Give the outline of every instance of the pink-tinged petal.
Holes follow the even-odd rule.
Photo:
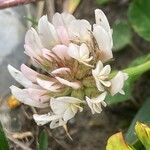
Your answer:
[[[27,105],[40,108],[44,108],[49,106],[49,104],[47,103],[43,103],[39,101],[33,100],[30,96],[27,90],[25,89],[21,89],[15,86],[12,86],[10,87],[12,94],[13,95],[21,102]]]
[[[57,28],[57,33],[60,40],[62,44],[68,45],[69,43],[69,36],[67,31],[65,27],[61,26]]]
[[[68,47],[64,45],[57,45],[52,49],[52,53],[53,51],[59,58],[63,60],[66,59],[70,59],[70,56],[68,54]]]
[[[60,85],[56,84],[54,81],[46,80],[38,78],[37,79],[37,83],[43,88],[52,92],[59,92]]]
[[[35,29],[33,28],[31,28],[31,29],[27,31],[25,38],[25,45],[27,45],[31,48],[33,52],[39,55],[41,54],[41,50],[43,47],[43,46],[39,37]]]
[[[77,82],[71,82],[62,78],[59,77],[55,77],[60,83],[73,88],[74,89],[79,89],[80,88],[80,84]]]
[[[51,74],[55,75],[62,74],[67,74],[69,72],[70,73],[71,72],[70,68],[62,67],[63,68],[59,68],[52,71]]]
[[[36,82],[36,79],[38,75],[38,73],[30,68],[24,64],[22,64],[21,67],[21,71],[25,77],[32,81],[32,82]]]
[[[53,59],[57,61],[58,61],[58,59],[56,55],[51,51],[47,49],[42,49],[42,56],[46,58],[47,60],[52,61],[53,61]]]
[[[111,82],[110,92],[112,96],[119,92],[124,93],[122,90],[122,89],[124,85],[125,79],[126,81],[128,77],[127,74],[120,71],[119,71],[115,77],[110,80]]]
[[[74,20],[75,20],[75,17],[72,15],[68,13],[65,12],[61,14],[57,13],[55,13],[52,19],[52,22],[56,28],[60,26],[63,26],[67,28],[68,24]]]
[[[96,40],[100,50],[100,58],[102,62],[106,62],[107,61],[113,57],[112,52],[111,38],[109,34],[100,26],[95,25],[94,27],[93,34]]]
[[[34,84],[24,76],[22,72],[19,71],[10,65],[8,65],[8,70],[12,77],[18,82],[25,87],[30,87]]]
[[[45,48],[50,49],[55,45],[59,43],[57,34],[56,30],[53,25],[49,22],[48,21],[47,16],[42,16],[44,17],[41,17],[38,23],[38,30],[40,38]]]
[[[28,88],[27,90],[29,94],[29,95],[31,98],[31,99],[42,102],[46,102],[50,100],[50,96],[48,94],[47,96],[47,91],[42,89]]]

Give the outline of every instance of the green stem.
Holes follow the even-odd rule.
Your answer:
[[[141,74],[149,70],[150,70],[150,60],[140,65],[133,67],[128,68],[123,70],[123,72],[127,73],[129,76],[133,76]]]
[[[138,75],[142,74],[147,71],[150,70],[150,60],[140,65],[132,67],[127,68],[123,70],[121,70],[129,75],[129,77]],[[119,71],[113,71],[109,76],[110,79],[114,77],[117,73]]]

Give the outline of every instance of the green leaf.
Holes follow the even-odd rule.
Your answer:
[[[135,128],[136,134],[138,138],[142,143],[146,149],[146,150],[150,150],[150,127],[149,127],[145,124],[138,122],[137,121]]]
[[[96,0],[96,3],[99,5],[103,5],[107,4],[110,0]]]
[[[9,150],[9,145],[7,139],[3,130],[2,124],[0,122],[0,150]]]
[[[150,0],[134,0],[130,5],[129,9],[128,10],[128,15],[129,21],[130,21],[133,28],[140,36],[146,40],[150,41]]]
[[[148,99],[143,105],[138,112],[132,122],[129,128],[125,137],[128,143],[129,142],[131,144],[132,144],[136,143],[137,139],[137,138],[134,132],[134,127],[137,121],[139,121],[147,124],[150,125],[150,99]]]
[[[107,143],[106,150],[133,150],[125,141],[121,132],[118,133],[113,135],[108,139]]]
[[[119,93],[114,96],[110,96],[110,95],[106,97],[106,100],[107,104],[114,104],[128,100],[132,98],[132,90],[134,86],[134,84],[136,81],[146,70],[142,71],[141,69],[141,72],[136,73],[134,70],[131,76],[130,74],[129,77],[127,81],[125,81],[124,89],[125,93],[125,95],[122,95]],[[138,66],[147,62],[150,60],[150,54],[148,55],[136,58],[137,59],[133,60],[129,66],[129,68],[131,68],[137,66]]]
[[[39,138],[39,150],[48,150],[48,136],[45,130],[44,130],[42,131],[41,132]]]
[[[113,50],[116,51],[123,49],[125,46],[131,43],[132,35],[131,30],[127,22],[128,21],[122,20],[118,20],[114,23],[113,28],[113,40],[114,46]]]

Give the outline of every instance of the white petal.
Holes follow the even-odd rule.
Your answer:
[[[96,40],[100,50],[101,58],[100,56],[101,61],[105,62],[106,61],[107,61],[113,57],[112,53],[111,38],[109,34],[100,26],[95,25],[94,27],[93,34]]]
[[[107,94],[107,92],[104,92],[101,94],[92,101],[94,103],[99,103],[104,101]]]
[[[32,50],[34,53],[41,54],[41,50],[43,47],[43,46],[39,37],[35,29],[33,28],[31,28],[31,29],[27,31],[25,38],[25,44],[29,46]]]
[[[53,46],[59,42],[58,40],[57,33],[53,25],[49,22],[48,21],[47,16],[44,16],[40,18],[38,25],[38,30],[40,37],[41,40],[45,48],[51,49]]]
[[[104,91],[105,90],[104,87],[98,79],[96,79],[96,87],[97,87],[99,91]]]
[[[82,43],[79,49],[80,56],[83,60],[84,62],[84,58],[85,59],[89,58],[89,50],[86,44],[84,43]]]
[[[79,46],[75,44],[72,43],[70,44],[69,45],[68,53],[70,56],[71,57],[84,64],[91,67],[93,66],[87,63],[87,62],[91,61],[93,57],[89,57],[89,50],[87,46],[85,46],[87,45],[83,43],[83,44],[80,45],[82,46]]]
[[[12,77],[18,82],[25,87],[31,87],[33,85],[32,82],[25,77],[22,72],[19,71],[10,65],[8,65],[8,70]]]
[[[48,123],[53,120],[59,119],[60,117],[61,116],[47,114],[40,115],[36,114],[34,114],[33,117],[34,119],[37,124],[37,125],[42,126],[40,125],[44,125]]]
[[[94,77],[98,76],[103,68],[103,63],[100,61],[98,61],[97,65],[96,63],[96,67],[93,71],[92,69],[92,74]]]
[[[92,112],[92,114],[97,113],[101,113],[102,110],[101,105],[106,106],[106,103],[104,102],[107,92],[103,92],[103,93],[98,96],[98,97],[90,99],[91,98],[87,97],[86,98],[87,103],[90,108]]]
[[[109,87],[111,86],[111,82],[110,81],[106,81],[100,80],[100,81],[104,86]]]
[[[67,121],[74,117],[77,112],[78,108],[74,107],[76,108],[76,113],[72,111],[71,107],[69,107],[65,112],[63,116],[63,120],[66,121]]]
[[[110,74],[111,70],[111,69],[110,65],[106,65],[101,71],[99,75],[108,76]]]
[[[96,9],[95,12],[95,16],[96,24],[100,25],[101,26],[108,32],[110,32],[110,28],[109,23],[106,16],[102,10],[98,9]]]
[[[51,98],[50,103],[51,108],[55,114],[63,114],[66,110],[67,108],[68,110],[68,106],[69,108],[71,104],[79,104],[83,102],[79,99],[72,97],[67,97],[63,96],[65,97]]]
[[[72,15],[68,13],[65,12],[61,14],[57,13],[55,13],[52,19],[52,23],[53,23],[55,27],[63,26],[67,27],[69,23],[73,21],[74,19],[75,21],[75,17]]]
[[[70,108],[70,103],[66,103],[62,101],[61,102],[61,98],[54,98],[56,99],[52,98],[51,97],[50,104],[51,108],[54,113],[58,115],[60,115],[64,113],[69,106]]]
[[[120,71],[119,71],[115,77],[111,79],[111,84],[110,91],[111,95],[115,95],[116,93],[121,92],[122,94],[122,89],[124,85],[124,83],[127,78],[127,77],[126,73],[124,73]]]
[[[95,112],[94,108],[93,107],[93,102],[92,104],[90,98],[86,97],[86,99],[87,103],[90,108],[92,112],[93,115]]]
[[[77,39],[77,38],[82,42],[86,41],[90,39],[90,33],[89,31],[91,30],[91,26],[89,22],[87,20],[83,20],[84,19],[80,20],[74,20],[69,24],[68,31],[69,34],[71,39],[74,40],[72,39]]]
[[[68,52],[69,56],[75,59],[79,59],[80,55],[79,57],[79,46],[75,44],[71,43],[69,45]]]
[[[21,102],[27,105],[35,107],[42,108],[48,107],[48,103],[42,103],[42,102],[31,99],[31,98],[27,90],[25,89],[21,89],[15,86],[12,86],[10,87],[12,94],[13,95]]]

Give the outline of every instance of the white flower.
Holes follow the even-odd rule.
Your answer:
[[[114,96],[115,94],[119,92],[120,93],[124,95],[125,94],[123,90],[122,89],[124,85],[124,82],[128,79],[128,75],[127,74],[122,72],[123,71],[119,71],[115,77],[110,80],[111,83],[110,90],[111,95]]]
[[[108,81],[108,77],[110,73],[111,69],[110,65],[106,65],[104,68],[103,65],[101,61],[100,60],[97,64],[95,69],[93,71],[92,69],[92,74],[96,82],[96,85],[99,91],[103,91],[106,89],[103,87],[110,87],[111,83],[112,82]]]
[[[106,103],[104,102],[107,92],[103,92],[103,93],[99,95],[99,96],[95,98],[91,98],[87,97],[86,98],[87,103],[90,108],[92,112],[92,114],[97,113],[101,113],[102,109],[101,105],[102,107],[102,104],[105,108],[106,107]]]
[[[91,65],[87,63],[91,61],[93,57],[91,57],[93,56],[89,57],[90,53],[88,48],[86,44],[82,43],[81,46],[79,46],[75,44],[71,43],[70,45],[69,43],[69,47],[68,52],[70,56],[71,57],[88,66],[92,66]]]
[[[95,12],[96,25],[95,23],[93,26],[93,34],[97,42],[98,46],[100,50],[100,58],[102,62],[103,62],[107,61],[113,57],[112,52],[113,41],[112,38],[112,30],[111,30],[107,19],[105,15],[100,9],[96,9]]]
[[[77,112],[80,111],[80,112],[84,109],[79,105],[83,102],[79,99],[74,97],[66,97],[68,96],[65,97],[51,98],[50,103],[51,108],[54,113],[54,114],[59,115],[61,115],[64,121],[67,121],[74,117]]]
[[[127,76],[125,73],[120,72],[113,78],[109,81],[109,75],[111,71],[110,65],[103,66],[103,63],[107,61],[113,57],[112,52],[113,41],[112,38],[112,31],[105,15],[100,9],[95,9],[95,17],[96,23],[92,26],[87,20],[81,19],[77,19],[72,15],[68,13],[55,13],[52,19],[52,22],[49,22],[47,16],[42,16],[39,20],[37,30],[32,28],[27,31],[25,38],[25,53],[31,58],[33,69],[23,64],[19,71],[8,64],[8,69],[13,78],[25,88],[21,89],[15,86],[10,87],[12,93],[18,100],[27,105],[40,108],[51,107],[50,113],[40,115],[36,114],[32,115],[35,121],[38,125],[43,125],[50,122],[50,128],[54,128],[65,125],[68,121],[75,116],[78,111],[82,112],[83,108],[80,106],[86,102],[87,102],[93,114],[102,112],[102,105],[106,106],[104,100],[108,90],[113,95],[119,92],[124,94],[122,89]],[[92,87],[96,90],[93,94],[89,94],[90,89]],[[97,97],[92,97],[95,92],[101,94]],[[75,97],[81,97],[82,101],[77,98]],[[89,98],[86,94],[91,95]],[[85,86],[86,81],[88,86]],[[94,70],[95,63],[96,66]]]
[[[72,97],[60,97],[56,98],[51,98],[50,102],[51,110],[52,108],[52,113],[41,115],[33,114],[34,119],[38,125],[43,125],[49,122],[51,122],[50,127],[53,128],[60,126],[62,126],[66,124],[68,120],[69,120],[74,117],[77,112],[80,111],[80,112],[84,109],[79,105],[83,102],[82,101],[76,98]]]

